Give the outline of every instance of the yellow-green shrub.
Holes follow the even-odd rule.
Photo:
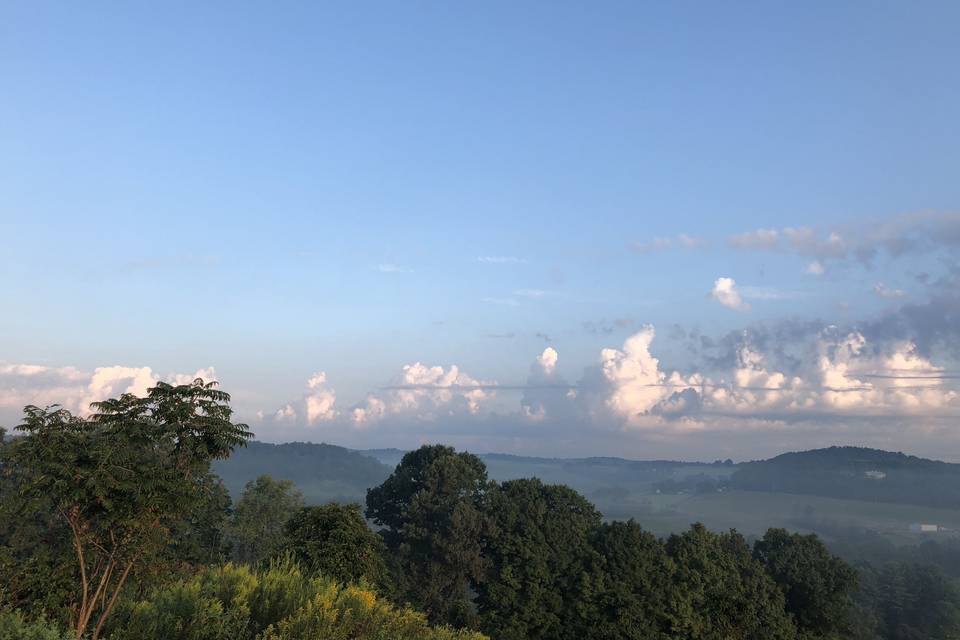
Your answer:
[[[457,631],[444,627],[430,627],[423,615],[410,609],[397,609],[387,602],[380,599],[372,592],[359,587],[330,585],[292,615],[267,629],[262,636],[262,640],[481,640],[486,637],[478,633],[466,631]]]

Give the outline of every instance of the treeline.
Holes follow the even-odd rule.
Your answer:
[[[27,407],[20,437],[5,441],[0,451],[0,640],[52,640],[64,637],[123,640],[297,640],[389,638],[419,640],[456,638],[537,639],[687,639],[691,640],[885,638],[895,640],[960,637],[960,600],[955,583],[934,568],[910,564],[858,571],[828,551],[817,537],[772,529],[752,545],[735,531],[714,533],[699,525],[661,540],[633,521],[605,523],[594,505],[572,489],[527,478],[493,483],[481,458],[438,444],[407,453],[383,483],[367,492],[365,503],[307,506],[295,483],[263,476],[246,484],[236,504],[210,466],[252,437],[244,425],[233,423],[227,395],[199,381],[183,386],[158,385],[145,399],[126,396],[95,405],[92,417],[79,418],[56,408]]]
[[[730,480],[730,488],[755,491],[779,492],[871,501],[909,504],[954,509],[960,508],[960,465],[860,447],[833,447],[825,449],[783,454],[771,459],[740,464]]]

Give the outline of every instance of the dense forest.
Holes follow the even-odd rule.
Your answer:
[[[656,537],[635,520],[605,521],[595,506],[575,489],[533,478],[492,481],[482,458],[441,445],[428,445],[402,455],[396,467],[365,493],[364,503],[312,504],[292,479],[260,475],[232,493],[215,470],[231,455],[251,466],[278,450],[262,444],[244,459],[252,435],[244,424],[234,423],[228,395],[200,380],[188,385],[159,384],[142,398],[127,395],[94,405],[90,417],[75,416],[57,407],[28,407],[14,437],[3,438],[0,455],[0,640],[110,639],[117,640],[316,640],[332,638],[494,639],[869,639],[909,640],[960,638],[960,596],[955,572],[936,567],[937,558],[890,551],[885,561],[832,553],[818,537],[773,528],[753,541],[734,531],[714,532],[699,524],[668,536]],[[353,467],[359,483],[379,472],[378,462]]]
[[[832,447],[827,449],[783,454],[771,459],[740,464],[730,480],[730,487],[758,491],[769,491],[894,503],[914,504],[942,508],[960,509],[960,465],[918,458],[900,453],[894,453],[859,447]]]

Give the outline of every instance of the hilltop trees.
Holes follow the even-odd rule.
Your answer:
[[[793,617],[799,630],[811,638],[835,638],[849,631],[851,602],[848,595],[856,585],[857,579],[855,571],[840,559],[832,555],[815,535],[791,534],[782,529],[770,529],[754,546],[754,556],[765,566],[766,570],[784,593],[786,609]]]
[[[470,453],[457,453],[450,446],[430,445],[406,454],[389,478],[381,486],[368,490],[366,516],[385,528],[382,533],[395,567],[395,576],[401,593],[427,614],[431,621],[441,621],[460,626],[471,623],[474,618],[469,589],[482,578],[486,563],[481,551],[481,537],[486,526],[481,503],[488,486],[485,466],[480,459]]]
[[[75,585],[72,616],[77,639],[89,631],[93,640],[97,640],[133,569],[151,560],[168,543],[171,524],[186,517],[201,500],[211,460],[224,457],[251,435],[245,425],[232,423],[229,395],[216,389],[214,384],[197,380],[191,384],[174,386],[159,382],[143,399],[129,394],[92,405],[95,412],[90,418],[76,417],[60,407],[26,407],[24,421],[18,428],[27,436],[4,448],[4,472],[15,476],[16,512],[26,515],[42,509],[67,526],[61,530],[74,555]]]
[[[382,540],[369,527],[363,518],[359,505],[330,503],[322,506],[305,507],[296,512],[285,524],[287,548],[304,567],[335,579],[343,584],[357,583],[362,580],[377,587],[382,591],[389,591],[389,578],[384,558],[384,546]]]
[[[484,630],[493,637],[505,640],[535,638],[574,638],[583,635],[575,622],[578,612],[569,603],[584,591],[585,566],[591,554],[590,534],[600,523],[600,514],[590,502],[566,486],[546,485],[537,479],[510,480],[491,489],[484,504],[484,514],[490,524],[483,551],[490,564],[486,577],[479,585],[478,605]]]
[[[289,518],[304,505],[303,496],[291,481],[275,479],[268,475],[261,475],[255,480],[247,483],[234,509],[228,528],[228,533],[233,558],[237,561],[247,563],[255,563],[275,555],[281,551],[285,544],[284,527]]]

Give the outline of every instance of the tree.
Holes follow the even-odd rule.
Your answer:
[[[385,550],[382,539],[371,530],[362,516],[360,505],[331,503],[327,505],[301,508],[286,522],[285,531],[288,548],[302,565],[311,570],[333,578],[342,584],[365,582],[378,587],[382,591],[388,591],[389,581],[383,555]]]
[[[203,565],[216,563],[224,560],[229,554],[228,528],[232,509],[232,502],[229,492],[219,477],[212,473],[208,473],[200,480],[200,495],[194,509],[181,520],[172,524],[173,541],[170,551],[173,560],[190,565]]]
[[[591,559],[591,572],[597,576],[595,590],[585,622],[587,627],[582,637],[615,640],[651,640],[668,638],[672,620],[676,617],[675,603],[683,601],[683,595],[675,592],[674,580],[675,564],[667,555],[663,543],[633,520],[617,521],[602,524],[594,530],[591,541],[594,553]]]
[[[381,532],[388,547],[401,593],[427,614],[431,621],[462,625],[473,624],[475,616],[470,600],[470,587],[480,582],[485,566],[479,545],[485,526],[481,503],[487,487],[486,468],[480,458],[468,453],[457,453],[453,448],[440,445],[428,445],[406,454],[391,476],[379,487],[368,490],[366,516],[385,528]]]
[[[241,496],[236,505],[229,527],[229,534],[233,557],[237,561],[248,563],[255,563],[273,556],[281,551],[285,543],[284,536],[284,527],[291,516],[303,507],[303,496],[290,480],[277,480],[268,475],[261,475],[255,480],[247,483]]]
[[[796,629],[784,608],[784,597],[773,581],[765,572],[763,566],[752,557],[751,550],[742,536],[734,531],[718,534],[709,531],[701,524],[695,524],[687,532],[670,536],[666,542],[666,552],[676,566],[673,581],[675,585],[672,618],[668,635],[693,640],[790,640],[796,637]]]
[[[490,533],[485,539],[483,552],[490,563],[486,578],[478,585],[478,605],[485,633],[504,640],[535,638],[575,638],[583,632],[578,609],[584,595],[585,564],[591,554],[590,537],[592,531],[600,522],[600,515],[592,504],[575,491],[563,485],[546,485],[538,479],[510,480],[491,489],[484,504],[485,511],[490,523]]]
[[[785,529],[769,529],[763,537],[754,544],[754,557],[764,565],[768,573],[784,593],[787,612],[793,616],[799,630],[810,638],[835,638],[846,635],[849,631],[851,604],[849,595],[856,586],[857,576],[856,571],[840,559],[832,555],[816,535],[789,534]]]
[[[229,395],[198,379],[190,384],[174,386],[161,382],[142,398],[130,394],[91,405],[95,413],[89,418],[76,417],[60,407],[25,407],[23,423],[17,428],[27,436],[6,452],[4,466],[17,476],[17,497],[21,514],[47,506],[66,524],[75,559],[76,594],[73,609],[73,625],[78,639],[92,626],[92,640],[97,639],[133,569],[158,554],[169,542],[170,523],[186,516],[203,497],[202,487],[212,459],[223,458],[252,435],[244,425],[232,423]]]

